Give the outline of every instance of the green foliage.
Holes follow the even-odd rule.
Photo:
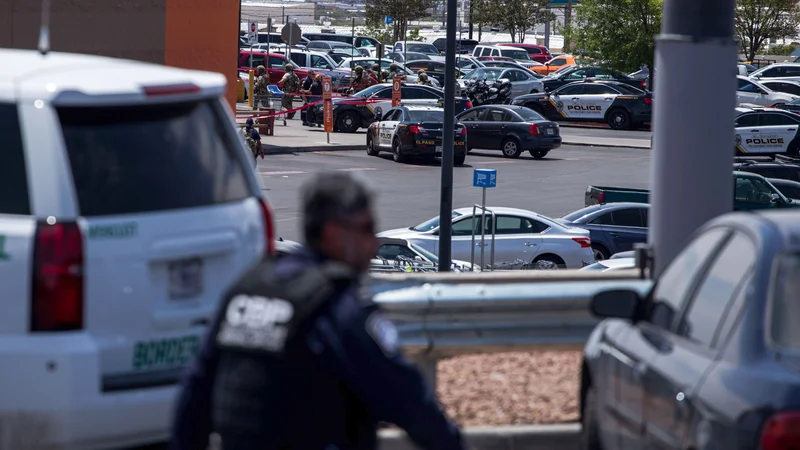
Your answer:
[[[438,0],[370,0],[366,5],[366,19],[368,24],[376,25],[382,24],[385,16],[391,16],[393,20],[392,42],[398,40],[401,35],[405,34],[405,26],[407,22],[423,18],[426,14],[426,10],[432,8],[437,4]]]
[[[643,65],[653,68],[655,45],[654,37],[661,31],[662,0],[582,0],[576,11],[576,24],[568,26],[564,38],[575,42],[576,51],[585,56],[602,61],[605,66],[624,72],[635,71]]]
[[[512,42],[523,42],[526,36],[527,30],[531,29],[538,25],[554,19],[554,14],[546,9],[551,0],[506,0],[502,1],[492,0],[473,0],[472,6],[473,10],[473,20],[482,24],[503,25],[511,35]]]
[[[767,52],[769,55],[784,56],[788,56],[792,54],[796,50],[797,46],[792,45],[788,44],[776,44],[769,46]]]
[[[362,34],[373,37],[379,41],[385,46],[390,46],[394,45],[395,41],[393,38],[393,28],[384,26],[381,22],[381,25],[368,25]]]
[[[425,39],[424,37],[420,35],[420,27],[416,27],[408,33],[407,38],[408,41],[424,41]]]
[[[735,24],[736,34],[741,48],[749,60],[753,60],[761,47],[771,39],[793,38],[796,34],[800,23],[800,8],[796,0],[736,0],[736,7]]]

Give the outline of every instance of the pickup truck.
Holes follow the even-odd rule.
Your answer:
[[[756,174],[744,172],[733,172],[734,184],[734,210],[750,210],[780,208],[789,208],[800,207],[800,202],[792,200],[786,197],[765,178]],[[649,203],[649,191],[642,189],[596,186],[589,186],[585,193],[585,205],[589,206],[597,204],[625,202]]]

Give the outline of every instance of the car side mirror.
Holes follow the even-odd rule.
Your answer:
[[[631,290],[611,290],[598,293],[594,295],[589,304],[589,309],[593,316],[600,318],[621,318],[636,321],[642,300],[638,292]]]
[[[781,199],[779,195],[775,193],[772,193],[770,196],[770,202],[773,203],[781,203]]]

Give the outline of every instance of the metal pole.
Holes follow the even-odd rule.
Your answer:
[[[548,48],[549,51],[550,42],[551,24],[549,19],[545,24],[544,39],[544,47]],[[548,13],[552,11],[548,7]]]
[[[734,0],[665,0],[662,33],[656,39],[656,64],[657,69],[654,120],[654,145],[651,167],[652,181],[649,243],[654,253],[654,276],[658,275],[682,248],[689,235],[708,220],[732,210],[733,199],[732,158],[736,80],[733,69],[737,59],[737,47],[734,38]],[[691,61],[696,62],[692,71],[685,71],[684,66]],[[674,173],[681,173],[681,183],[674,183]],[[684,95],[689,86],[696,95]]]
[[[482,226],[481,235],[481,269],[485,269],[485,263],[484,259],[485,251],[485,231],[486,219],[485,221],[486,215],[486,188],[482,188],[482,213],[481,228]]]
[[[408,32],[407,27],[408,22],[405,18],[403,23],[404,39],[404,59],[403,63],[404,67],[407,62],[407,36]]]
[[[472,13],[473,7],[473,0],[470,0],[469,5],[469,24],[468,35],[470,40],[474,39],[473,38],[473,11]]]
[[[455,82],[456,58],[456,52],[457,0],[447,0],[445,69],[444,98],[444,120],[441,176],[439,246],[439,272],[450,271],[452,250],[451,246],[452,238],[452,204],[455,122]]]
[[[355,46],[355,32],[354,34],[355,26],[355,17],[352,18],[351,33],[351,38],[352,40],[351,45]]]

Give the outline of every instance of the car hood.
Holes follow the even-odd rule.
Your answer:
[[[421,233],[407,228],[398,228],[384,231],[377,233],[377,237],[405,238],[413,238],[417,237],[421,235]]]

